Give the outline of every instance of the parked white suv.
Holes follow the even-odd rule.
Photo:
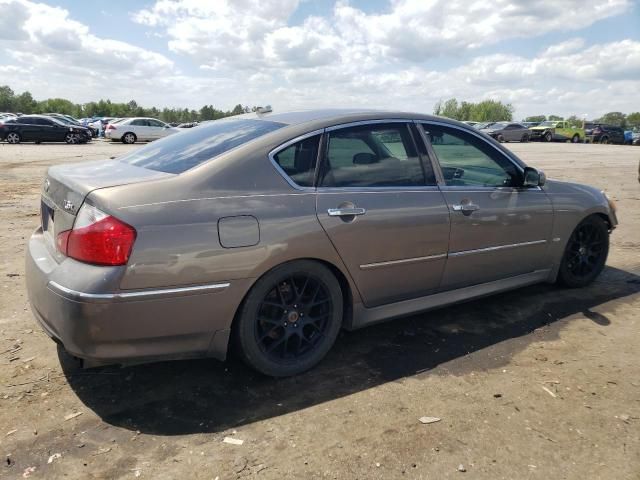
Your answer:
[[[105,130],[105,138],[113,140],[121,140],[123,143],[132,144],[138,141],[148,141],[158,139],[174,133],[180,132],[181,130],[173,127],[159,120],[151,118],[135,117],[137,118],[127,118],[108,124]]]

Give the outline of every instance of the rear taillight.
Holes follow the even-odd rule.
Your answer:
[[[108,124],[106,128],[106,130],[116,130],[116,127],[114,125],[110,124]]]
[[[594,127],[593,133],[598,134],[602,132],[602,129],[600,127],[596,127],[595,129]]]
[[[56,239],[57,248],[66,255],[79,261],[100,265],[123,265],[127,263],[136,237],[136,230],[123,222],[101,211],[94,206],[84,203],[78,213],[72,230],[61,232]]]

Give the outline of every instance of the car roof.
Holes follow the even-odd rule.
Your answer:
[[[263,120],[281,123],[291,126],[307,124],[325,125],[340,124],[360,121],[394,119],[420,120],[435,121],[460,125],[467,125],[452,119],[419,113],[401,111],[355,108],[328,108],[322,109],[300,110],[262,113],[254,112],[224,118],[219,120],[248,119]]]

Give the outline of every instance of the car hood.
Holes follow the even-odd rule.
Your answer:
[[[536,130],[541,131],[546,130],[552,128],[557,128],[554,126],[534,126],[536,127],[531,127],[528,129],[532,130]]]

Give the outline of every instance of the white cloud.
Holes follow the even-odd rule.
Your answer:
[[[0,0],[0,8],[5,14],[8,10],[13,17],[7,22],[12,28],[0,28],[0,37],[4,38],[5,53],[16,61],[51,73],[62,72],[73,72],[94,77],[103,77],[107,75],[113,79],[144,78],[151,74],[170,73],[174,67],[172,61],[160,54],[117,40],[100,38],[90,32],[89,27],[70,18],[68,10],[26,0]]]

